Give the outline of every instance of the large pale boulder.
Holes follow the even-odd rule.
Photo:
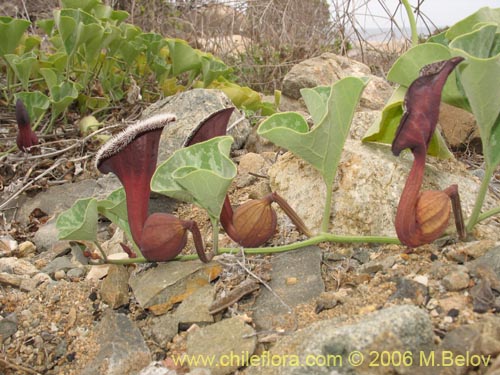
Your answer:
[[[412,164],[412,154],[405,151],[400,158],[394,157],[388,146],[370,143],[366,144],[350,139],[346,142],[333,191],[330,231],[337,234],[352,235],[378,235],[395,236],[394,219],[400,196]],[[319,231],[324,205],[326,190],[320,174],[311,166],[287,151],[269,170],[271,189],[278,192],[285,198],[298,213],[309,227],[315,231]],[[429,157],[425,173],[423,190],[441,190],[452,184],[458,184],[465,216],[470,214],[481,182],[468,172],[460,162],[454,160],[442,161]],[[476,234],[480,237],[487,236],[491,239],[500,239],[500,232],[495,225],[478,225]],[[493,196],[488,196],[484,208],[491,208],[500,204]]]
[[[286,75],[283,80],[282,91],[283,96],[298,100],[301,96],[299,91],[303,88],[310,88],[322,85],[330,85],[339,80],[348,76],[363,77],[368,77],[370,81],[364,91],[360,103],[361,107],[368,110],[381,109],[392,93],[393,89],[388,82],[381,78],[371,74],[370,68],[366,65],[357,61],[331,53],[325,53],[320,56],[305,60],[293,67]]]

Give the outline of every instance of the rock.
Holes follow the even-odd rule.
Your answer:
[[[396,279],[396,291],[390,296],[389,300],[396,299],[408,299],[412,300],[416,304],[420,305],[424,304],[428,297],[429,291],[427,287],[416,281],[412,280],[402,277]]]
[[[236,185],[239,189],[250,185],[258,178],[250,173],[263,175],[265,173],[264,169],[266,168],[266,161],[264,157],[260,155],[255,153],[249,152],[242,156],[239,161],[238,168],[238,174],[235,180]]]
[[[359,273],[369,273],[367,274],[375,273],[381,271],[386,271],[390,269],[396,262],[396,257],[394,256],[388,256],[390,257],[386,257],[379,260],[379,259],[372,260],[362,265],[359,270]]]
[[[80,375],[92,375],[96,374],[109,375],[130,375],[135,374],[150,363],[151,359],[151,354],[139,330],[130,320],[126,315],[117,313],[107,310],[104,315],[101,321],[94,329],[96,335],[95,344],[99,349],[96,356],[85,368]]]
[[[213,285],[208,284],[195,291],[180,304],[175,313],[181,329],[186,329],[194,324],[201,326],[213,323],[213,317],[209,312],[209,307],[213,301],[215,296],[215,289]]]
[[[62,257],[58,257],[53,260],[46,266],[41,271],[50,275],[54,275],[57,271],[62,271],[66,272],[73,268],[77,268],[79,266],[70,261],[71,260],[66,256],[60,256]]]
[[[475,367],[480,373],[486,369],[486,365],[491,365],[494,356],[497,356],[500,351],[500,318],[496,317],[490,317],[481,322],[459,327],[446,334],[434,356],[439,359],[446,355],[452,354],[453,358],[457,358],[460,356],[472,358],[474,356],[473,362],[463,363],[461,364],[456,361],[448,362],[449,364],[441,374],[466,374]]]
[[[283,338],[271,349],[267,358],[282,358],[280,366],[265,365],[248,367],[245,372],[247,375],[296,374],[373,374],[373,367],[369,367],[372,359],[370,351],[381,353],[385,351],[394,352],[428,353],[434,349],[432,324],[426,313],[416,307],[408,305],[390,307],[367,315],[357,317],[355,322],[350,321],[349,317],[340,318],[316,322]],[[325,365],[317,366],[300,366],[312,358]],[[390,362],[384,369],[384,373],[398,373],[399,367],[394,368]],[[358,367],[352,366],[350,360],[365,358]],[[408,367],[404,367],[406,373],[417,373],[417,368],[410,372]],[[264,356],[260,357],[265,360]]]
[[[42,225],[40,225],[38,230],[35,234],[33,239],[37,246],[40,252],[44,252],[49,250],[53,248],[57,243],[62,241],[58,241],[59,232],[56,226],[56,218],[54,217]]]
[[[310,88],[322,85],[330,85],[334,82],[341,79],[346,76],[356,72],[357,74],[370,75],[371,73],[368,67],[361,63],[330,53],[325,53],[320,56],[305,60],[298,64],[294,65],[290,71],[284,77],[282,89],[282,94],[294,99],[298,99],[301,97],[300,93],[300,89],[305,88]]]
[[[364,144],[355,140],[347,140],[345,145],[333,191],[331,223],[336,234],[378,235],[395,236],[394,219],[400,196],[411,166],[411,156],[407,152],[400,158],[393,157],[388,146],[375,144]],[[279,193],[296,211],[310,229],[314,231],[319,230],[326,191],[321,176],[313,167],[289,153],[285,153],[269,169],[271,189]],[[465,218],[470,215],[481,182],[469,174],[459,162],[453,160],[441,161],[429,157],[424,180],[424,189],[442,189],[453,184],[458,184]],[[481,223],[476,226],[474,234],[480,238],[486,237],[492,240],[499,240],[500,232],[496,226]],[[488,194],[483,211],[499,205],[499,200]]]
[[[66,274],[64,270],[60,269],[61,270],[58,270],[53,273],[54,277],[55,280],[57,281],[61,280],[65,278]]]
[[[84,277],[86,272],[85,269],[81,268],[72,268],[74,269],[70,269],[67,273],[67,277],[72,281],[78,281]]]
[[[466,263],[478,258],[485,254],[485,253],[499,244],[494,241],[486,239],[485,240],[468,242],[466,243],[458,243],[444,248],[443,253],[445,254],[446,258],[454,261],[458,263]]]
[[[252,355],[256,347],[257,340],[254,334],[255,330],[246,324],[238,317],[226,319],[214,324],[201,328],[189,332],[187,340],[187,355],[197,359],[201,356],[214,359],[215,366],[192,366],[191,371],[194,367],[207,368],[211,371],[211,375],[223,375],[232,373],[240,367],[246,365],[246,358]]]
[[[197,260],[196,261],[176,262],[172,262],[162,263],[139,274],[131,275],[129,283],[138,302],[143,308],[148,308],[156,314],[159,315],[163,314],[171,308],[174,304],[182,301],[199,288],[207,284],[218,276],[222,270],[221,266],[213,262],[205,264]]]
[[[36,208],[39,208],[50,216],[54,217],[59,213],[71,207],[77,199],[88,197],[95,197],[101,199],[105,198],[107,195],[121,186],[118,180],[114,175],[109,174],[97,179],[86,179],[78,182],[65,184],[51,187],[45,191],[29,198],[23,195],[19,202],[20,208],[17,217],[23,222],[28,222],[30,213]],[[57,236],[50,238],[51,242],[56,240]],[[35,237],[35,243],[40,246],[38,241]],[[43,228],[46,224],[39,227]]]
[[[466,265],[468,269],[474,272],[478,267],[485,267],[489,268],[496,273],[498,279],[500,276],[500,246],[492,248],[483,255],[475,260],[467,263]]]
[[[0,258],[0,272],[22,276],[32,276],[40,272],[33,264],[23,259],[19,259],[15,257],[10,257],[6,258]]]
[[[177,315],[170,312],[160,316],[153,316],[151,319],[149,324],[142,328],[145,338],[150,338],[160,346],[165,347],[174,337],[178,333],[179,329],[178,330],[179,323]]]
[[[438,302],[442,312],[445,314],[453,310],[464,311],[470,302],[469,297],[464,295],[459,294],[443,298],[441,298]]]
[[[200,122],[218,110],[228,107],[233,107],[234,105],[222,91],[202,89],[192,89],[176,95],[170,96],[153,104],[144,111],[141,118],[147,118],[158,113],[174,113],[177,117],[177,121],[168,125],[163,131],[160,142],[158,161],[160,163],[165,160],[176,150],[184,146],[188,136],[194,131]],[[228,124],[228,134],[232,136],[235,140],[233,148],[238,149],[242,147],[247,138],[251,128],[249,123],[240,112],[239,110],[235,109]]]
[[[14,251],[16,251],[18,247],[18,243],[9,235],[3,235],[5,236],[0,236],[0,257],[11,257]]]
[[[0,320],[0,342],[4,341],[8,338],[16,333],[18,329],[18,326],[17,317],[15,313],[13,313]]]
[[[92,266],[86,276],[86,280],[99,280],[104,278],[108,273],[110,265],[106,264],[101,264],[103,265],[96,265]]]
[[[155,361],[150,363],[147,367],[143,368],[138,374],[139,375],[177,375],[177,372],[174,370],[169,370],[168,368],[164,367],[162,363],[160,362]]]
[[[287,96],[294,99],[301,99],[300,89],[305,88],[311,88],[322,85],[330,85],[346,76],[365,77],[369,77],[370,81],[365,89],[360,102],[361,107],[368,109],[382,109],[386,102],[392,94],[393,88],[384,80],[371,74],[369,67],[364,64],[348,58],[330,53],[325,53],[320,56],[305,60],[295,66],[284,76],[282,91],[283,96]]]
[[[129,301],[129,289],[128,285],[129,273],[127,267],[122,265],[110,265],[108,273],[101,286],[100,294],[103,301],[113,309],[115,309],[128,303]]]
[[[324,290],[324,284],[322,279],[320,266],[321,262],[321,249],[315,246],[311,246],[298,250],[275,255],[271,260],[272,268],[271,282],[268,284],[275,294],[271,293],[267,288],[261,288],[261,293],[257,298],[253,307],[253,316],[256,326],[260,329],[265,330],[281,328],[291,328],[290,313],[289,309],[317,298]],[[287,284],[287,279],[291,277],[296,278],[297,282],[294,284]]]
[[[18,256],[18,257],[23,258],[35,253],[36,251],[36,247],[33,243],[29,241],[26,241],[19,244],[17,252]]]
[[[334,292],[330,291],[328,292],[322,292],[316,301],[316,306],[315,311],[318,315],[321,311],[331,309],[343,303],[343,302],[347,294],[340,292]]]
[[[445,103],[441,103],[439,118],[439,124],[441,129],[441,133],[450,147],[455,149],[469,144],[474,141],[480,141],[479,130],[473,114],[462,109]]]
[[[465,267],[457,267],[457,269],[451,272],[442,279],[442,283],[445,288],[449,291],[459,291],[465,289],[469,286],[470,277]]]

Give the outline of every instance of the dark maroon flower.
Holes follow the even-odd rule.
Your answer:
[[[26,108],[24,104],[21,99],[17,99],[16,104],[16,119],[18,126],[18,132],[16,140],[16,143],[19,149],[20,150],[26,152],[33,146],[38,145],[38,138],[34,131],[32,130],[29,116]]]
[[[442,191],[427,191],[420,193],[423,178],[427,151],[430,140],[435,130],[438,121],[442,90],[448,76],[459,63],[465,59],[461,57],[456,57],[430,65],[423,68],[420,75],[409,87],[405,97],[405,110],[392,145],[392,151],[397,157],[403,149],[409,148],[414,156],[413,164],[399,202],[395,222],[395,226],[398,237],[402,243],[412,248],[432,242],[442,235],[448,224],[451,207],[453,209],[457,231],[461,239],[465,237],[465,232],[457,184],[453,185]]]

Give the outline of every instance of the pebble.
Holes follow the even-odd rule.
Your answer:
[[[58,270],[54,272],[54,279],[58,281],[64,279],[66,275],[65,271],[63,270]]]
[[[84,277],[85,275],[85,269],[83,268],[72,268],[74,269],[70,269],[67,273],[67,277],[72,281],[78,281]]]
[[[35,253],[36,251],[36,247],[33,243],[29,241],[26,241],[19,244],[17,253],[20,258],[23,258]]]
[[[458,271],[453,271],[444,277],[443,276],[442,282],[443,286],[449,291],[459,291],[465,289],[469,286],[470,278],[469,274],[465,271],[461,270],[456,270]]]

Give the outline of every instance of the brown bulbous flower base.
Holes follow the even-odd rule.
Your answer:
[[[275,201],[291,220],[300,232],[311,238],[311,233],[307,227],[290,205],[280,196],[275,191],[260,199],[252,200],[245,203],[239,207],[233,212],[229,199],[227,196],[221,213],[221,223],[229,237],[239,244],[244,247],[256,247],[260,246],[266,242],[275,234],[277,225],[277,218],[276,213],[271,205]]]
[[[176,257],[183,249],[187,242],[187,231],[182,220],[170,214],[158,213],[154,213],[147,218],[143,228],[140,246],[141,251],[144,257],[150,261],[167,261]]]
[[[256,247],[261,245],[270,239],[275,234],[277,223],[277,216],[271,205],[273,201],[269,195],[261,199],[249,201],[240,206],[235,212],[233,218],[233,224],[238,236],[238,243],[244,247]]]
[[[147,218],[143,228],[140,244],[140,248],[143,255],[147,260],[159,262],[172,260],[181,253],[187,242],[187,233],[188,229],[192,233],[195,246],[198,255],[203,262],[209,262],[212,258],[214,254],[206,254],[204,250],[201,235],[196,222],[189,220],[182,220],[173,215],[162,213],[154,213]]]

